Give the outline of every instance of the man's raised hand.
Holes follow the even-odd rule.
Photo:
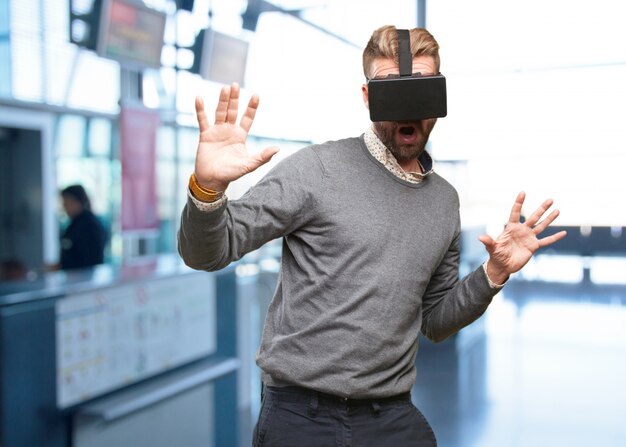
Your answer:
[[[239,84],[233,83],[230,87],[224,86],[221,91],[215,114],[215,123],[211,126],[204,109],[204,102],[200,97],[196,97],[195,104],[197,118],[200,130],[199,142],[196,155],[195,166],[195,174],[198,182],[203,186],[216,191],[224,191],[229,183],[255,170],[260,166],[268,162],[279,149],[275,147],[269,147],[257,154],[249,155],[245,145],[247,136],[252,125],[259,103],[259,98],[255,94],[251,97],[247,107],[237,126],[237,121],[240,90]]]
[[[483,235],[478,238],[485,246],[489,254],[487,269],[490,279],[495,282],[501,284],[507,280],[510,274],[517,272],[525,265],[539,248],[545,247],[561,239],[566,236],[566,232],[562,231],[539,239],[538,236],[559,216],[559,211],[555,210],[542,220],[543,216],[553,204],[552,198],[545,200],[539,208],[522,224],[521,220],[521,212],[525,197],[525,192],[519,192],[510,214],[509,220],[504,230],[495,240],[487,235]]]

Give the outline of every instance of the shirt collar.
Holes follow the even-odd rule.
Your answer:
[[[397,177],[413,182],[418,182],[433,172],[433,160],[427,151],[423,151],[418,158],[418,163],[422,169],[422,173],[416,172],[407,172],[402,169],[392,153],[381,141],[374,131],[372,124],[366,131],[364,135],[365,144],[368,150],[373,157],[382,164]]]

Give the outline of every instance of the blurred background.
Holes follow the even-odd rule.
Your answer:
[[[388,23],[401,28],[427,26],[441,45],[441,70],[448,80],[448,117],[439,120],[428,145],[436,170],[455,186],[460,194],[463,237],[462,275],[487,259],[477,235],[500,233],[518,191],[527,191],[526,214],[550,196],[562,212],[554,228],[568,230],[568,238],[539,253],[499,294],[483,318],[440,345],[421,340],[414,401],[432,423],[441,446],[622,446],[626,444],[626,233],[626,207],[619,191],[626,191],[626,83],[626,6],[611,0],[445,1],[405,0],[0,0],[0,353],[0,446],[237,446],[249,445],[259,405],[260,379],[254,360],[265,311],[274,290],[280,255],[280,240],[272,243],[215,275],[192,271],[181,265],[176,252],[176,233],[198,142],[193,99],[202,95],[209,111],[214,109],[221,85],[240,82],[244,99],[258,93],[262,100],[248,142],[250,152],[274,145],[282,150],[269,165],[229,186],[228,197],[239,197],[279,160],[309,144],[362,134],[370,124],[360,91],[364,78],[360,55],[373,30]],[[65,269],[60,256],[72,218],[63,208],[59,191],[76,183],[84,187],[106,236],[102,263],[78,269]]]

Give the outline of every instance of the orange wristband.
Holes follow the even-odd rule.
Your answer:
[[[189,180],[189,188],[192,194],[196,199],[206,203],[214,202],[220,199],[224,194],[223,192],[215,191],[208,188],[204,187],[198,183],[195,173],[192,173]]]

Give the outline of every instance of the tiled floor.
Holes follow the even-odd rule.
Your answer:
[[[485,316],[454,339],[438,345],[423,342],[418,357],[418,380],[413,394],[416,403],[431,422],[438,438],[440,447],[539,447],[543,446],[594,447],[626,447],[626,285],[593,285],[589,283],[559,284],[536,281],[519,281],[510,283],[494,301]]]

